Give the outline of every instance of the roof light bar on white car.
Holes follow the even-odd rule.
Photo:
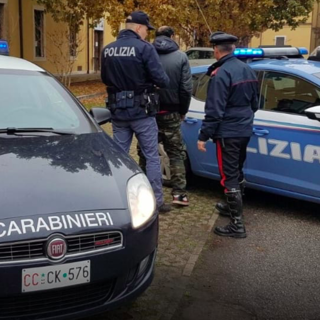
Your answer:
[[[299,47],[271,47],[267,48],[236,48],[233,54],[239,58],[271,58],[280,57],[284,56],[290,58],[290,57],[294,58],[301,57],[305,54],[308,54],[308,50],[306,48],[302,47],[298,48]]]
[[[0,55],[9,55],[9,49],[8,42],[4,40],[0,40]]]

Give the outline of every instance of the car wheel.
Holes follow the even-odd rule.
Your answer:
[[[159,143],[158,148],[160,158],[161,170],[162,175],[163,185],[168,186],[172,185],[171,184],[171,180],[170,161],[165,151],[162,143]]]
[[[163,181],[163,185],[169,187],[171,186],[171,179],[170,162],[169,158],[165,151],[163,146],[160,142],[158,148],[159,151],[161,167],[162,177]],[[195,177],[192,171],[190,161],[187,152],[186,153],[185,167],[186,173],[187,187],[189,186],[193,186],[195,183]]]

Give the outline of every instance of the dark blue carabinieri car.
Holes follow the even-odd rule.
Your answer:
[[[50,75],[40,68],[24,60],[0,55],[0,269],[0,319],[74,319],[100,312],[119,305],[143,292],[152,282],[158,235],[158,220],[153,192],[147,179],[133,160],[121,150],[99,126],[110,119],[109,110],[102,108],[93,108],[90,115],[69,92]]]

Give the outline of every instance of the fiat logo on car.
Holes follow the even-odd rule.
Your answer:
[[[64,257],[67,251],[67,245],[65,240],[61,238],[54,238],[50,240],[47,245],[47,256],[51,259],[56,260],[60,259]]]

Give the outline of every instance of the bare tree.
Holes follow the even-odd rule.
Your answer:
[[[84,48],[83,44],[85,40],[85,38],[76,33],[71,28],[67,28],[63,30],[56,30],[52,32],[47,32],[47,43],[51,45],[55,49],[53,50],[46,49],[48,61],[52,63],[55,68],[58,78],[62,83],[68,87],[70,87],[71,80],[71,76],[75,62],[80,53]]]

